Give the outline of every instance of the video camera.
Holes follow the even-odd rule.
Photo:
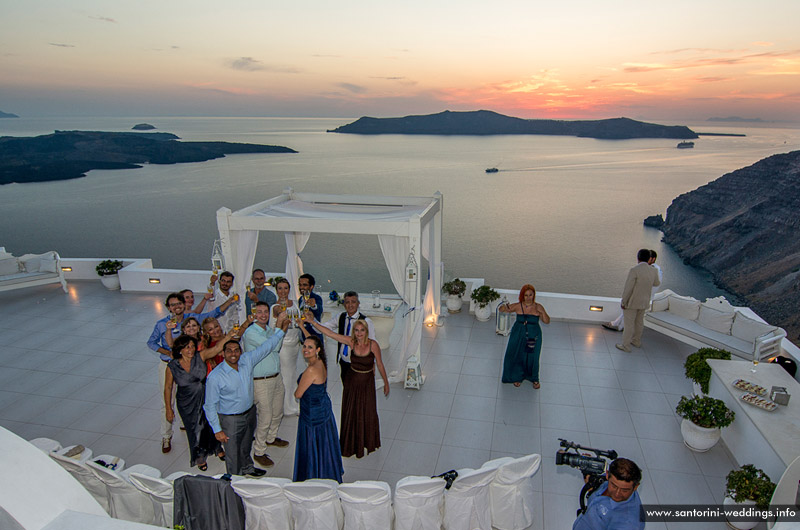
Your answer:
[[[556,454],[556,465],[567,465],[580,470],[586,480],[579,496],[580,508],[577,512],[578,516],[586,511],[586,499],[606,481],[606,473],[609,463],[618,457],[618,453],[613,450],[602,450],[583,446],[563,439],[559,439],[561,448]],[[587,451],[595,455],[581,454],[580,451]]]

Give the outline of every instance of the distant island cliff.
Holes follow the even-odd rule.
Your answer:
[[[266,145],[220,142],[180,142],[178,136],[170,133],[144,133],[77,131],[56,131],[52,134],[33,137],[0,137],[0,184],[38,182],[79,178],[94,169],[120,169],[139,168],[143,163],[168,164],[188,162],[200,162],[223,157],[227,154],[258,153],[297,153],[288,147]]]
[[[2,111],[0,111],[0,118],[19,118],[19,116],[15,114],[11,113],[7,113]]]
[[[339,127],[327,132],[361,134],[408,134],[441,135],[501,135],[515,134],[538,135],[560,135],[606,139],[660,138],[679,139],[695,139],[699,136],[686,126],[669,126],[647,123],[625,118],[619,118],[600,120],[580,120],[572,121],[541,119],[524,119],[507,116],[491,111],[481,110],[464,112],[445,111],[437,114],[388,118],[363,117],[349,124]]]
[[[664,239],[687,263],[709,270],[719,286],[745,298],[750,306],[767,321],[786,329],[790,339],[797,344],[800,335],[800,219],[800,150],[768,157],[748,167],[731,172],[706,185],[676,198],[667,210],[667,217],[663,227]]]

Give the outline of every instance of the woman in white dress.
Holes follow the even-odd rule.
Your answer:
[[[284,277],[276,282],[275,289],[279,300],[272,306],[272,313],[273,317],[270,321],[270,325],[276,321],[278,316],[283,312],[287,312],[287,317],[295,315],[290,326],[286,331],[279,355],[280,361],[280,371],[285,390],[284,395],[284,415],[297,415],[299,411],[299,402],[294,396],[297,385],[297,366],[299,355],[301,349],[300,330],[295,327],[296,318],[300,316],[294,303],[289,297],[291,289],[289,282]]]

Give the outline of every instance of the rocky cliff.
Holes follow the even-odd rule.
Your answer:
[[[409,116],[397,118],[380,118],[364,117],[328,132],[362,134],[414,134],[437,135],[495,135],[504,134],[561,135],[607,139],[655,138],[693,139],[699,136],[686,126],[668,126],[643,122],[625,118],[617,118],[602,120],[577,120],[573,121],[538,119],[524,119],[502,115],[491,111],[479,111],[457,112],[447,111],[430,115]]]
[[[750,166],[725,175],[710,183],[675,199],[667,211],[667,218],[663,228],[664,238],[687,263],[710,271],[718,285],[745,298],[750,306],[768,322],[785,328],[791,340],[797,344],[800,337],[800,229],[800,151],[770,156]]]

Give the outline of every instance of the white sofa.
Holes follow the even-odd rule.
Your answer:
[[[0,292],[53,283],[60,283],[64,292],[67,292],[67,285],[60,264],[60,257],[57,252],[52,251],[41,254],[27,254],[20,257],[15,257],[5,251],[4,247],[0,247]]]
[[[760,360],[773,357],[781,353],[781,341],[787,335],[784,330],[747,315],[739,308],[732,307],[723,296],[712,298],[702,303],[694,298],[678,295],[668,289],[654,295],[650,312],[645,315],[645,325],[683,342],[699,347],[711,347],[726,350],[737,356],[750,360],[755,354]]]

